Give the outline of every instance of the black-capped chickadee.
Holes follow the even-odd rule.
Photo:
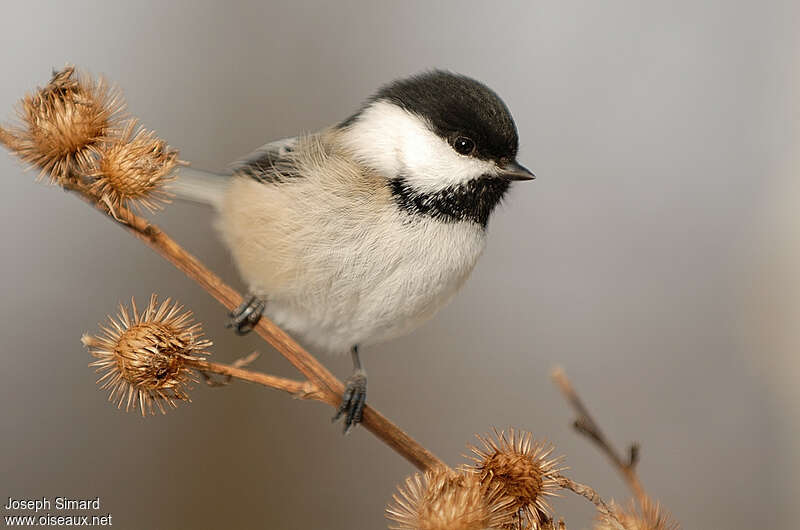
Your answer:
[[[312,346],[334,352],[351,351],[355,368],[335,419],[345,415],[345,432],[360,422],[366,396],[367,379],[357,348],[406,334],[435,314],[464,285],[485,245],[488,218],[513,181],[534,179],[533,174],[516,162],[518,139],[515,124],[505,104],[492,90],[471,78],[442,71],[432,71],[385,85],[357,112],[340,123],[319,132],[267,144],[233,165],[228,179],[184,168],[173,189],[179,197],[211,204],[219,210],[218,227],[251,294],[231,316],[231,324],[240,334],[250,330],[263,312],[284,329]]]

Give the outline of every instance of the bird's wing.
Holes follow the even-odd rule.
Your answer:
[[[246,175],[263,182],[277,182],[291,172],[291,165],[288,160],[298,140],[298,137],[290,137],[268,143],[233,163],[230,167],[234,173]]]

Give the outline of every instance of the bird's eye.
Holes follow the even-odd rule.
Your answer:
[[[473,152],[475,148],[475,144],[473,140],[467,137],[459,136],[453,142],[453,148],[460,154],[465,155],[469,155]]]

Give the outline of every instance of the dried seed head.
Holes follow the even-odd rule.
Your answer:
[[[555,448],[547,443],[534,440],[529,432],[516,432],[511,428],[508,435],[503,431],[499,432],[495,429],[494,436],[477,437],[484,447],[471,446],[473,463],[467,469],[479,477],[483,485],[499,487],[502,493],[514,499],[514,509],[517,514],[516,524],[523,527],[530,527],[545,520],[551,510],[546,497],[555,496],[559,486],[554,477],[566,468],[562,467],[563,457],[549,458]]]
[[[186,391],[190,384],[197,381],[187,361],[201,359],[212,342],[202,339],[201,324],[192,322],[192,313],[167,299],[159,305],[155,293],[145,310],[139,313],[132,298],[132,318],[126,308],[121,304],[116,319],[108,316],[108,325],[101,325],[102,334],[96,336],[84,335],[81,340],[97,360],[89,364],[102,376],[97,380],[102,389],[110,389],[109,401],[117,402],[118,409],[125,405],[126,412],[138,405],[142,415],[155,413],[154,403],[162,413],[166,412],[165,404],[175,408],[176,400],[191,401]]]
[[[106,144],[100,149],[98,158],[88,176],[96,179],[90,188],[101,197],[113,210],[123,205],[134,205],[152,211],[160,208],[162,203],[168,203],[171,195],[164,190],[163,185],[173,178],[168,176],[174,167],[179,163],[177,150],[171,149],[151,131],[140,128],[134,134],[137,124],[135,120],[131,120],[121,135]]]
[[[681,526],[668,515],[661,507],[659,503],[646,500],[639,511],[634,501],[630,501],[626,509],[612,502],[611,505],[612,510],[624,527],[628,530],[678,530]],[[611,530],[617,528],[615,524],[606,516],[600,514],[594,526],[594,530]]]
[[[497,487],[493,488],[482,485],[476,475],[456,472],[443,467],[428,471],[423,476],[416,474],[406,480],[404,486],[398,487],[399,493],[393,496],[394,503],[387,508],[387,517],[399,524],[389,527],[398,530],[479,530],[502,527],[511,523],[514,515],[513,500],[502,495]]]
[[[7,129],[0,128],[0,141],[25,162],[41,169],[39,177],[49,174],[52,182],[61,184],[82,174],[89,168],[102,143],[116,135],[124,106],[119,92],[111,87],[102,79],[96,81],[76,76],[74,67],[69,66],[55,73],[49,84],[24,98],[20,103],[17,112],[21,124]]]

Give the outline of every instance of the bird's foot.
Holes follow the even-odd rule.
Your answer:
[[[344,434],[348,434],[353,428],[361,422],[366,401],[367,385],[367,377],[365,371],[360,369],[355,371],[351,377],[347,380],[342,402],[336,414],[332,420],[334,422],[344,415]]]
[[[237,334],[244,335],[251,331],[260,319],[265,307],[265,301],[255,295],[250,295],[244,299],[242,303],[233,311],[229,313],[230,319],[226,326],[235,330]]]

